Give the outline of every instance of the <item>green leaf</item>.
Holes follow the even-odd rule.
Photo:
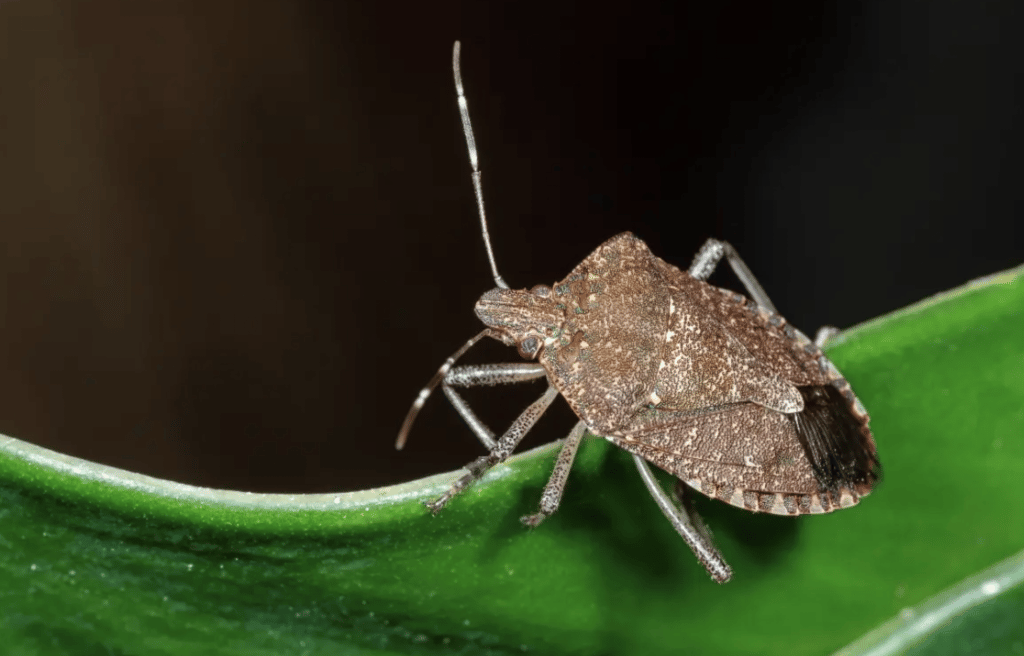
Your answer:
[[[0,436],[0,644],[10,654],[646,654],[819,654],[832,651],[896,616],[846,653],[886,653],[884,644],[926,650],[995,640],[996,650],[1007,654],[1020,647],[1020,557],[959,587],[935,602],[925,600],[1024,548],[1024,320],[1024,269],[1015,269],[857,327],[834,340],[829,353],[870,411],[886,478],[858,507],[829,515],[792,518],[752,514],[709,499],[699,506],[735,576],[725,587],[712,583],[647,495],[628,457],[602,440],[585,440],[559,512],[535,530],[522,529],[518,516],[534,511],[558,445],[533,450],[496,469],[434,518],[419,503],[450,484],[454,472],[390,488],[335,495],[262,495],[188,487],[86,462]],[[964,590],[987,590],[982,605],[963,600]],[[983,585],[994,576],[1004,583],[998,594]],[[946,618],[930,625],[914,621],[924,616]]]
[[[898,616],[839,652],[839,656],[908,654],[1024,654],[1022,619],[1024,615],[1024,550],[913,608],[904,608]]]

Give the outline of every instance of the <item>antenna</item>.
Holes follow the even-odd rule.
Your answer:
[[[461,45],[459,41],[455,41],[453,48],[453,68],[454,78],[458,99],[458,103],[472,169],[472,176],[478,208],[484,242],[495,282],[498,288],[505,289],[510,288],[498,273],[489,235],[485,212],[477,151],[461,77],[460,64],[460,53]]]

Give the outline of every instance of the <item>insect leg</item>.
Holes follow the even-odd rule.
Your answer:
[[[430,380],[425,387],[421,389],[415,400],[407,413],[396,440],[395,448],[401,450],[404,446],[412,426],[420,410],[435,387],[442,382],[458,359],[474,345],[483,338],[489,336],[496,339],[500,339],[499,335],[490,329],[486,329],[476,335],[466,342],[462,347],[446,360]]]
[[[492,450],[496,447],[495,435],[493,431],[477,417],[475,413],[464,399],[451,387],[447,385],[442,385],[442,390],[453,407],[488,451]]]
[[[714,580],[720,583],[725,583],[731,578],[732,572],[728,565],[712,543],[705,529],[701,530],[693,523],[683,508],[677,507],[658,482],[646,461],[641,457],[634,455],[634,459],[642,479],[665,516],[691,549],[702,565]],[[699,526],[704,527],[701,521]]]
[[[840,329],[834,326],[830,326],[826,325],[819,328],[814,339],[814,343],[818,348],[822,348],[826,342],[840,332]]]
[[[693,490],[680,479],[676,479],[672,492],[672,496],[679,508],[680,506],[689,518],[691,523],[707,542],[713,544],[713,542],[710,531],[695,507]]]
[[[723,256],[725,256],[733,270],[755,302],[764,309],[772,313],[777,313],[776,309],[763,288],[732,246],[727,242],[709,238],[699,251],[689,269],[690,275],[699,280],[707,280]]]
[[[529,431],[558,395],[557,389],[550,385],[540,398],[525,409],[498,441],[490,453],[475,460],[464,467],[470,472],[456,481],[446,492],[436,499],[425,504],[431,512],[436,514],[455,496],[481,477],[489,469],[507,459],[525,435]]]
[[[567,478],[586,429],[586,424],[581,420],[573,428],[563,445],[557,458],[555,466],[542,494],[538,513],[531,515],[524,516],[520,519],[524,525],[535,527],[557,510],[566,484]]]
[[[546,371],[540,363],[514,363],[471,365],[466,365],[453,368],[445,376],[443,382],[448,385],[460,387],[492,386],[532,381],[546,376]]]
[[[481,442],[490,451],[496,446],[494,433],[476,415],[465,400],[455,391],[454,387],[490,386],[533,381],[545,377],[546,372],[542,365],[534,363],[509,363],[462,366],[449,370],[442,382],[442,390],[452,405]]]

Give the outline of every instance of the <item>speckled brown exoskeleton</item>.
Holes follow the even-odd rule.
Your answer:
[[[417,412],[437,384],[490,453],[467,465],[468,473],[427,506],[434,514],[490,468],[504,461],[560,393],[579,418],[562,447],[536,513],[521,520],[534,527],[557,509],[572,463],[585,432],[602,437],[632,454],[642,479],[663,512],[716,582],[727,582],[732,574],[686,497],[690,489],[750,511],[787,515],[830,512],[857,504],[879,481],[881,470],[867,414],[845,379],[819,349],[830,332],[824,329],[813,342],[783,319],[731,245],[710,238],[685,271],[653,255],[643,241],[626,231],[603,243],[562,281],[525,290],[510,290],[497,272],[485,218],[476,149],[459,71],[459,42],[454,43],[453,64],[461,116],[469,150],[482,230],[496,286],[477,301],[475,312],[487,327],[449,358],[415,400],[400,431],[397,446],[402,448]],[[455,388],[516,383],[545,378],[548,389],[498,438],[473,412]],[[453,367],[458,358],[485,336],[515,347],[528,362]],[[748,291],[750,299],[704,282],[724,256]],[[680,480],[672,499],[656,480],[647,462],[657,465]]]

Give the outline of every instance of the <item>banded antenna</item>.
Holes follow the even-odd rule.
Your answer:
[[[498,288],[505,289],[510,288],[498,273],[489,236],[482,191],[481,174],[478,164],[478,156],[461,77],[460,64],[460,56],[461,44],[457,39],[453,47],[453,70],[459,108],[472,169],[472,178],[474,186],[483,237],[494,280]]]
[[[460,114],[472,169],[472,175],[483,237],[494,280],[498,288],[509,289],[509,287],[498,273],[489,235],[484,206],[481,181],[481,175],[478,164],[478,156],[462,82],[460,67],[460,54],[461,44],[456,40],[453,47],[453,71]],[[430,395],[443,380],[458,359],[484,336],[494,336],[488,328],[467,341],[461,348],[448,358],[427,384],[419,393],[409,410],[397,437],[395,447],[400,451],[404,446],[416,417]]]

